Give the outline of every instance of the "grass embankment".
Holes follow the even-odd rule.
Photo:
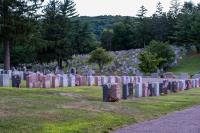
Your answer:
[[[132,124],[138,122],[155,118],[173,111],[180,110],[195,105],[200,104],[200,89],[195,89],[166,96],[157,97],[139,98],[140,99],[135,98],[121,101],[117,103],[102,103],[102,90],[98,87],[79,87],[75,88],[49,89],[28,89],[0,88],[0,132],[11,133],[101,133],[101,132],[105,133],[120,127],[127,124]]]
[[[178,73],[176,74],[180,73],[184,73],[182,72],[188,73],[193,75],[199,72],[200,72],[200,53],[199,55],[195,54],[196,55],[190,55],[183,58],[180,62],[178,66],[171,69],[170,71],[173,72]]]

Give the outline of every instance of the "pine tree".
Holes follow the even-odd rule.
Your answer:
[[[34,28],[33,23],[36,19],[36,11],[39,7],[37,0],[1,0],[0,9],[0,33],[1,39],[4,49],[4,69],[6,70],[10,70],[10,51],[11,45],[13,45],[17,42],[21,41],[22,42],[26,41],[26,40]]]
[[[142,19],[145,18],[146,12],[147,14],[147,10],[143,5],[140,7],[140,11],[139,9],[137,16]]]
[[[156,8],[157,6],[156,11],[155,15],[156,14],[158,16],[162,16],[163,14],[163,7],[161,2],[158,2]]]
[[[75,7],[75,3],[71,0],[64,0],[64,2],[61,2],[57,0],[50,0],[50,1],[43,11],[44,15],[44,18],[42,23],[43,27],[42,33],[43,37],[48,43],[48,45],[44,47],[41,51],[45,51],[47,61],[52,61],[56,60],[58,63],[59,68],[62,69],[62,63],[65,57],[66,57],[71,54],[68,53],[68,52],[71,46],[70,34],[72,33],[71,30],[71,19],[72,19],[77,16],[77,13]]]

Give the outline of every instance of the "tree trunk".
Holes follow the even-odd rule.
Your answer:
[[[103,72],[103,65],[99,63],[99,70],[102,75]]]
[[[200,52],[200,47],[198,46],[196,46],[197,53],[199,54]]]
[[[63,69],[62,64],[62,58],[58,58],[58,62],[57,60],[58,64],[58,66],[61,71]]]
[[[10,70],[10,40],[9,42],[8,40],[4,42],[4,69],[6,70]]]

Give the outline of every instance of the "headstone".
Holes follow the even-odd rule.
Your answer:
[[[113,76],[109,76],[108,78],[108,82],[112,84],[115,84],[115,77]]]
[[[61,79],[61,87],[68,87],[68,76],[66,75],[62,75],[60,81]]]
[[[151,83],[149,84],[148,85],[148,90],[149,94],[146,96],[155,96],[154,87],[153,89],[153,84]]]
[[[119,76],[115,76],[115,82],[121,84],[122,80],[121,82],[121,77]]]
[[[142,83],[136,83],[136,84],[135,88],[136,86],[135,91],[135,96],[138,97],[142,97],[143,90],[142,89]]]
[[[94,76],[89,76],[87,77],[88,85],[89,86],[94,86],[95,84],[95,80]]]
[[[26,77],[26,87],[29,88],[34,88],[34,83],[36,82],[37,78],[36,74],[31,74],[27,76]]]
[[[177,91],[178,93],[178,83],[175,81],[173,81],[172,84],[172,92],[176,93]]]
[[[121,99],[121,95],[120,90],[121,92],[120,85],[118,84],[105,84],[107,85],[103,85],[103,101],[106,102],[115,102],[120,100]]]
[[[68,83],[69,87],[74,87],[75,85],[75,76],[70,74],[68,77]]]
[[[43,81],[42,79],[43,83],[43,88],[51,88],[51,85],[52,77],[48,75],[44,76],[43,77]]]
[[[164,80],[163,83],[163,94],[168,94],[169,84],[170,83],[166,80]]]
[[[106,76],[101,76],[101,84],[103,85],[108,83],[108,77]]]
[[[123,99],[127,99],[129,95],[129,88],[128,84],[123,84],[122,93],[122,97]]]
[[[148,83],[143,83],[142,86],[143,93],[143,97],[147,97],[148,95]]]
[[[12,87],[20,88],[21,80],[21,79],[19,75],[13,75],[12,78]]]
[[[5,87],[9,87],[9,74],[0,74],[0,86]]]
[[[152,84],[153,86],[154,91],[152,92],[154,92],[153,96],[160,96],[160,91],[159,82],[156,82]]]
[[[56,76],[52,76],[52,88],[59,88],[60,86],[60,84],[59,77],[55,75]]]

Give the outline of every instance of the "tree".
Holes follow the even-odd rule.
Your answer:
[[[162,16],[163,14],[163,7],[161,2],[158,2],[156,8],[157,6],[156,11],[155,15],[156,14],[158,16]]]
[[[113,30],[108,29],[104,29],[101,35],[101,46],[107,50],[110,50],[111,52],[112,48],[112,40],[114,35]]]
[[[139,10],[137,16],[141,19],[145,18],[146,12],[147,14],[147,9],[142,5]]]
[[[17,42],[24,42],[30,38],[32,31],[35,27],[36,26],[33,26],[36,19],[37,18],[36,11],[39,7],[37,0],[1,0],[0,7],[0,32],[1,40],[3,44],[4,50],[4,69],[6,70],[10,70],[10,51],[11,45],[13,45]]]
[[[168,19],[166,13],[162,12],[163,7],[162,6],[161,2],[160,2],[157,4],[157,8],[155,14],[154,13],[151,20],[152,24],[152,27],[151,25],[152,29],[151,28],[152,35],[154,40],[163,41],[167,41],[168,39],[168,33],[169,35],[168,30],[169,28],[168,23]]]
[[[175,19],[177,17],[181,10],[181,5],[180,0],[171,0],[171,4],[169,12],[170,16],[173,16],[171,17]]]
[[[153,41],[150,42],[150,44],[147,49],[148,52],[155,54],[156,57],[159,61],[160,59],[159,64],[159,68],[162,69],[166,70],[175,59],[175,54],[173,50],[169,44],[168,42],[162,42],[153,40]]]
[[[113,45],[112,50],[127,50],[133,48],[138,48],[137,42],[136,44],[135,41],[135,27],[133,27],[133,24],[130,18],[129,20],[127,17],[127,19],[119,23],[115,24],[113,29],[114,33],[113,37],[112,42]]]
[[[70,46],[73,50],[72,49],[73,54],[85,54],[90,52],[96,48],[96,41],[94,36],[90,31],[88,23],[82,23],[78,20],[74,21],[71,25],[72,30],[71,34],[71,38],[72,42],[71,41],[71,46]]]
[[[191,42],[192,42],[196,45],[197,51],[199,54],[200,52],[200,14],[198,13],[197,13],[193,16],[195,16],[193,21],[191,21],[191,29],[190,36]]]
[[[71,19],[77,16],[77,13],[75,9],[75,3],[71,0],[65,0],[61,2],[57,0],[50,0],[50,1],[43,11],[44,15],[44,19],[42,21],[42,34],[45,41],[46,39],[48,45],[44,46],[44,48],[40,50],[45,53],[47,57],[48,61],[52,61],[56,60],[58,63],[59,68],[62,69],[62,63],[65,58],[72,54],[70,51],[72,50],[70,44],[71,46],[71,40],[70,40],[72,32],[71,29]]]
[[[98,64],[99,68],[99,71],[102,72],[105,65],[106,65],[112,62],[113,60],[113,58],[105,49],[101,48],[97,48],[97,49],[93,51],[90,53],[90,57],[88,61],[90,62],[88,63],[94,63]]]
[[[137,23],[136,24],[136,37],[138,41],[136,41],[137,44],[138,42],[141,46],[142,44],[145,49],[146,45],[148,42],[151,35],[149,34],[151,34],[150,29],[150,23],[148,18],[146,18],[147,9],[142,5],[139,10],[137,15],[139,19]]]
[[[139,55],[139,58],[140,62],[139,67],[141,71],[147,74],[147,73],[151,73],[156,72],[157,68],[158,70],[159,60],[155,57],[157,56],[151,53],[152,52],[145,51]]]

